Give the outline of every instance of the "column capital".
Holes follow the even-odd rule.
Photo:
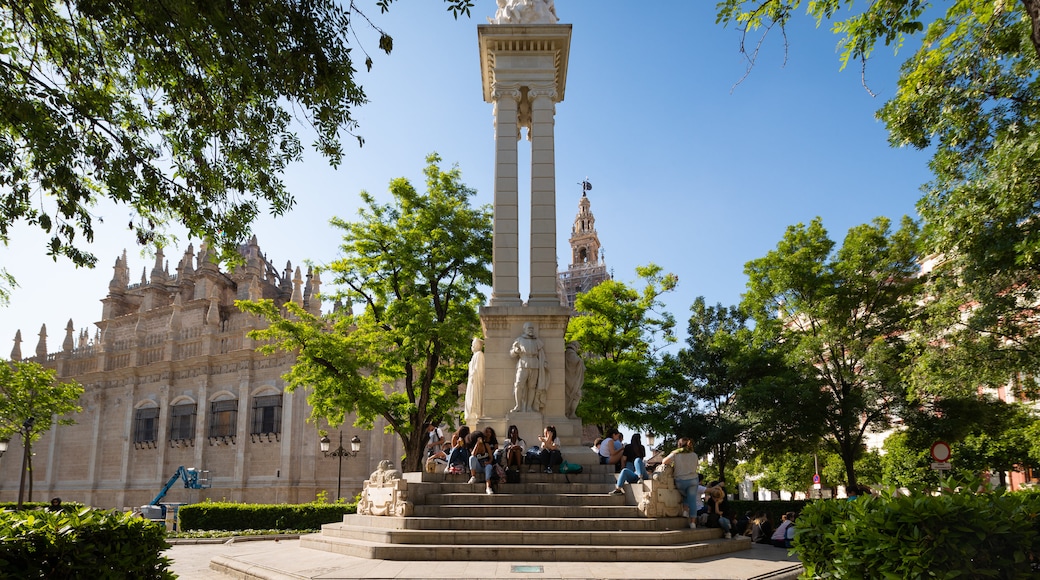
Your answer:
[[[495,82],[492,87],[491,94],[493,100],[497,101],[503,97],[511,98],[514,102],[519,102],[522,96],[522,93],[520,85],[516,83],[501,83]]]
[[[545,83],[543,84],[534,84],[528,87],[527,95],[529,100],[534,104],[536,102],[542,100],[542,97],[548,97],[550,102],[554,103],[558,102],[558,92],[554,83]]]

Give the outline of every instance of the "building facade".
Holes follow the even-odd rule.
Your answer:
[[[126,254],[117,259],[96,331],[76,331],[70,319],[60,351],[48,352],[46,327],[42,328],[34,360],[56,370],[59,380],[75,380],[85,387],[75,425],[54,427],[33,445],[33,501],[56,497],[100,507],[128,508],[147,504],[182,465],[208,471],[210,488],[191,490],[176,482],[163,501],[192,503],[205,499],[268,503],[302,503],[311,501],[323,490],[332,501],[339,482],[337,461],[342,461],[342,488],[344,497],[354,496],[380,459],[404,455],[396,435],[385,435],[379,422],[370,433],[351,428],[352,416],[342,427],[347,441],[358,434],[364,443],[356,457],[325,457],[319,449],[319,425],[307,421],[311,411],[304,391],[285,392],[283,377],[295,360],[291,354],[265,356],[257,352],[247,333],[265,322],[234,307],[234,300],[270,299],[280,306],[291,300],[315,315],[321,313],[319,276],[288,264],[280,272],[260,250],[254,237],[242,247],[243,263],[228,274],[210,260],[204,244],[196,256],[190,245],[172,275],[160,250],[150,273],[142,273],[140,284],[131,284]],[[20,445],[15,440],[0,462],[0,501],[15,501],[19,489]],[[11,359],[22,359],[19,331]],[[336,442],[340,431],[330,428],[329,437]]]

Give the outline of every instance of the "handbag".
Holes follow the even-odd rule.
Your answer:
[[[506,480],[506,473],[503,467],[499,464],[495,463],[493,468],[492,477],[497,480]]]
[[[506,471],[505,481],[510,484],[519,483],[521,482],[521,477],[519,469],[511,469]]]

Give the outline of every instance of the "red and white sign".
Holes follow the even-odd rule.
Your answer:
[[[947,463],[951,455],[951,451],[950,447],[946,442],[940,441],[936,441],[931,447],[931,456],[933,460],[939,463]]]

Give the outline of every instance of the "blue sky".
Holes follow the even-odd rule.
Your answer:
[[[557,14],[574,27],[565,99],[555,110],[558,253],[562,268],[569,262],[568,237],[585,177],[594,185],[589,195],[608,266],[619,281],[635,282],[635,266],[654,262],[680,277],[677,291],[666,297],[666,307],[677,319],[680,339],[684,338],[689,306],[698,295],[726,305],[738,303],[745,287],[744,264],[774,248],[788,226],[821,216],[832,237],[840,242],[848,228],[880,216],[914,215],[921,186],[930,179],[927,153],[888,147],[885,128],[873,114],[895,91],[899,65],[905,55],[881,48],[866,70],[873,97],[861,87],[859,66],[840,72],[836,37],[803,17],[788,30],[788,48],[775,32],[762,47],[758,63],[746,79],[739,31],[715,24],[714,0],[662,0],[636,3],[617,0],[558,0]],[[359,35],[376,63],[371,72],[358,73],[371,102],[355,112],[365,146],[346,138],[346,163],[334,170],[313,153],[284,176],[297,201],[296,209],[282,218],[263,217],[254,229],[262,249],[280,269],[286,261],[326,263],[338,257],[339,233],[327,224],[331,216],[356,217],[359,191],[366,190],[386,201],[389,180],[404,175],[421,189],[425,155],[436,151],[447,165],[458,164],[465,182],[478,191],[476,203],[492,203],[493,149],[492,106],[482,100],[476,27],[495,11],[493,0],[477,0],[472,18],[455,19],[435,0],[398,0],[385,16],[370,8],[371,19],[395,39],[391,56],[377,51],[375,34]],[[0,249],[0,264],[20,280],[9,307],[0,309],[0,357],[8,357],[16,329],[23,330],[22,354],[34,353],[41,324],[47,324],[49,352],[59,351],[68,319],[93,333],[116,257],[127,248],[133,283],[154,260],[142,255],[125,229],[127,209],[101,205],[96,213],[104,218],[91,250],[99,257],[99,267],[89,271],[46,258],[43,237],[23,227],[14,230],[11,247]],[[184,241],[165,252],[173,268],[188,243]],[[521,172],[521,208],[528,200]],[[521,143],[521,167],[525,166],[526,140]]]

